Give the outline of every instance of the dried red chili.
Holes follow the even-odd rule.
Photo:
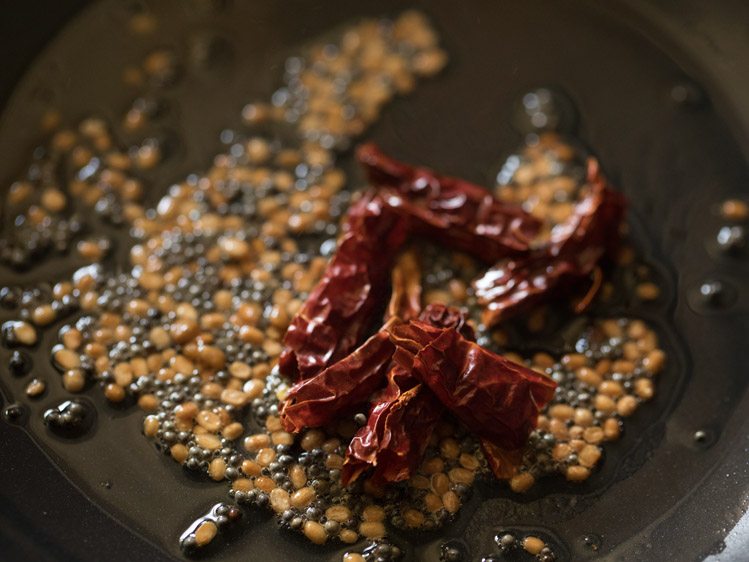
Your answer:
[[[285,348],[278,363],[281,373],[295,380],[309,378],[348,354],[362,341],[374,309],[386,291],[387,276],[392,260],[409,234],[420,232],[457,249],[463,250],[493,262],[503,257],[527,253],[529,243],[539,226],[538,221],[517,207],[501,203],[483,188],[458,179],[438,176],[425,168],[414,168],[389,158],[373,145],[364,145],[357,154],[373,181],[381,183],[380,193],[368,192],[350,210],[338,249],[317,286],[291,323],[284,340]]]
[[[372,314],[386,294],[391,263],[407,236],[405,221],[381,202],[379,197],[370,193],[365,195],[351,207],[337,250],[318,284],[290,324],[284,339],[285,348],[279,360],[280,372],[294,380],[301,380],[311,377],[350,353],[362,340],[371,323]]]
[[[386,388],[375,402],[367,422],[354,437],[348,449],[342,475],[344,484],[354,480],[369,467],[373,467],[372,479],[377,483],[398,481],[408,478],[423,454],[425,446],[445,406],[470,430],[480,437],[490,466],[498,477],[510,477],[521,459],[522,449],[537,421],[539,411],[553,396],[556,384],[546,377],[484,349],[464,337],[458,330],[470,330],[461,312],[443,305],[429,305],[416,321],[394,324],[388,329],[396,349]]]
[[[596,160],[591,158],[588,164],[588,176],[589,192],[576,206],[572,217],[564,224],[556,228],[548,245],[536,250],[526,257],[501,261],[473,283],[479,303],[485,307],[482,319],[487,326],[493,326],[502,320],[553,296],[573,292],[579,292],[581,286],[588,286],[588,293],[578,304],[578,311],[589,304],[593,294],[600,286],[600,273],[597,269],[602,259],[613,252],[620,240],[620,226],[624,215],[625,203],[621,194],[609,188]]]
[[[371,477],[376,484],[406,480],[422,457],[431,435],[443,412],[443,407],[431,391],[423,385],[409,372],[408,368],[395,359],[395,364],[388,373],[388,385],[374,403],[365,426],[360,429],[350,442],[341,475],[342,483],[346,485],[358,478],[360,474],[369,468],[375,467]]]
[[[352,353],[314,376],[300,381],[291,388],[282,407],[280,417],[286,431],[296,433],[306,428],[325,426],[333,422],[344,412],[359,404],[366,403],[373,393],[382,387],[395,349],[386,331],[382,330],[370,338]]]
[[[395,348],[389,340],[389,327],[396,322],[414,318],[420,313],[421,278],[419,264],[413,252],[405,252],[398,257],[392,272],[392,292],[388,310],[388,319],[384,327],[347,356],[315,375],[300,381],[291,388],[281,409],[280,417],[286,431],[296,433],[305,428],[326,426],[332,423],[344,412],[367,401],[371,395],[385,384],[387,374]]]
[[[374,468],[371,477],[375,483],[395,482],[407,479],[422,457],[434,427],[441,417],[444,409],[435,395],[412,374],[413,364],[413,355],[404,349],[396,349],[388,376],[388,385],[373,403],[367,422],[353,438],[348,448],[342,474],[342,481],[345,485],[356,479],[359,475],[370,467]],[[440,305],[428,305],[419,317],[421,324],[437,330],[454,329],[470,330],[464,315],[456,309]],[[393,323],[392,326],[409,324]]]
[[[427,168],[410,166],[387,156],[374,144],[369,143],[360,146],[357,151],[358,160],[364,167],[371,184],[377,187],[386,203],[409,219],[413,231],[427,236],[451,248],[466,252],[490,263],[505,257],[526,253],[540,226],[540,222],[517,206],[501,202],[484,188],[460,179],[439,175]]]
[[[395,325],[390,330],[392,340],[400,353],[406,352],[412,356],[412,373],[437,396],[441,403],[457,417],[468,429],[481,438],[492,468],[499,477],[507,477],[520,459],[519,452],[524,446],[531,431],[535,428],[539,412],[553,397],[556,384],[551,380],[521,365],[512,362],[485,349],[464,337],[454,328],[438,328],[419,321],[412,321],[407,324]]]
[[[554,293],[572,289],[596,272],[602,257],[616,245],[624,206],[622,197],[608,188],[594,160],[589,164],[589,194],[577,205],[573,219],[554,231],[550,244],[534,251],[528,247],[539,223],[518,209],[501,204],[480,187],[452,178],[443,178],[424,168],[413,168],[388,158],[370,145],[358,152],[373,182],[381,184],[379,193],[367,193],[351,210],[339,248],[317,288],[292,323],[281,360],[282,372],[302,378],[290,393],[281,415],[289,430],[330,423],[338,414],[366,400],[386,380],[386,386],[373,402],[368,420],[351,441],[342,473],[345,484],[372,466],[375,483],[406,479],[420,459],[434,427],[445,407],[480,438],[488,461],[497,477],[510,477],[522,456],[522,448],[536,423],[539,411],[552,397],[556,386],[551,380],[488,351],[473,342],[473,332],[460,312],[445,306],[429,306],[414,320],[419,308],[420,293],[419,274],[413,257],[402,256],[394,273],[387,325],[352,353],[364,334],[372,312],[386,294],[387,272],[397,251],[410,233],[421,233],[487,260],[507,258],[477,283],[477,294],[487,308],[484,318],[489,325]]]

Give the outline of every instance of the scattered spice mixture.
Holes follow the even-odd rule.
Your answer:
[[[455,517],[476,479],[502,477],[514,492],[525,492],[542,476],[558,472],[574,483],[586,480],[601,461],[604,443],[620,437],[623,421],[654,395],[655,381],[667,358],[654,331],[643,320],[609,316],[607,306],[629,290],[619,273],[629,270],[639,281],[631,298],[654,300],[660,295],[625,238],[622,197],[609,187],[597,162],[573,141],[551,133],[535,135],[502,167],[495,192],[395,161],[370,144],[357,150],[371,186],[355,195],[335,158],[378,117],[385,103],[414,89],[417,78],[435,75],[448,61],[433,29],[421,13],[409,11],[392,21],[367,19],[285,61],[284,85],[266,102],[249,103],[241,112],[246,133],[233,133],[228,151],[215,157],[209,170],[170,187],[154,208],[143,207],[144,183],[137,171],[158,166],[165,149],[159,139],[145,138],[130,147],[120,143],[104,120],[88,117],[75,129],[58,129],[8,194],[0,250],[1,263],[23,270],[49,254],[74,250],[91,264],[50,288],[3,288],[0,299],[21,306],[19,318],[1,326],[4,345],[20,348],[36,345],[45,326],[75,314],[49,356],[68,392],[79,393],[95,382],[112,403],[135,401],[144,412],[143,434],[186,469],[229,484],[232,504],[218,504],[180,537],[186,550],[205,546],[246,507],[270,507],[282,526],[302,532],[312,543],[375,541],[370,547],[345,554],[344,561],[398,559],[401,549],[385,541],[388,527],[431,530]],[[89,208],[107,222],[129,228],[133,240],[128,271],[112,272],[105,263],[112,242],[88,228],[83,210]],[[158,85],[178,79],[179,65],[173,52],[157,51],[127,75]],[[64,431],[91,416],[74,400],[44,414],[50,429]],[[159,111],[155,99],[138,98],[124,115],[123,128],[135,134]],[[524,341],[563,333],[566,344],[530,354]],[[29,361],[18,348],[11,357],[11,372],[25,377]],[[528,553],[554,557],[538,538],[524,538]],[[45,382],[34,378],[26,389],[31,398],[45,392]],[[739,215],[741,207],[727,202],[723,212]]]

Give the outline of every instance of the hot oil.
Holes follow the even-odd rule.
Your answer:
[[[728,170],[708,169],[711,181],[722,178],[721,189],[730,194],[747,175],[736,163],[726,131],[713,116],[673,116],[665,99],[662,106],[651,104],[653,91],[665,91],[681,72],[652,48],[598,17],[576,8],[557,8],[561,17],[554,26],[538,21],[538,11],[552,9],[541,2],[502,16],[503,39],[499,47],[493,34],[470,34],[477,22],[467,14],[455,14],[448,4],[425,7],[437,23],[454,62],[442,78],[388,107],[372,137],[405,158],[491,184],[489,172],[499,153],[517,144],[517,135],[507,126],[510,109],[521,89],[540,83],[562,84],[583,113],[580,133],[599,154],[607,168],[632,200],[638,226],[633,233],[639,250],[650,248],[656,239],[653,263],[680,258],[678,247],[654,225],[653,209],[663,205],[647,186],[657,187],[662,162],[647,165],[624,115],[631,108],[644,129],[656,130],[665,123],[700,132],[701,140],[691,140],[692,150],[708,150],[703,159],[726,163]],[[303,5],[293,12],[276,8],[272,3],[248,6],[212,2],[166,3],[154,6],[159,32],[141,39],[121,32],[134,13],[105,2],[90,9],[61,36],[55,52],[47,53],[24,81],[6,113],[0,145],[7,157],[3,178],[14,178],[16,164],[39,135],[31,126],[51,102],[73,123],[92,112],[119,123],[133,92],[121,86],[120,70],[164,45],[186,57],[179,80],[156,94],[165,104],[152,133],[168,146],[166,164],[146,176],[149,182],[148,203],[157,201],[168,184],[204,167],[221,148],[219,132],[236,124],[240,107],[251,98],[265,99],[277,84],[280,63],[288,49],[355,17],[362,8],[344,4],[325,13]],[[28,413],[15,417],[89,497],[172,554],[179,555],[176,539],[198,513],[204,513],[224,491],[223,485],[189,481],[170,459],[162,458],[140,434],[142,414],[128,404],[115,408],[105,402],[97,388],[89,389],[84,396],[99,416],[78,439],[61,438],[44,426],[42,413],[70,398],[59,386],[59,376],[49,364],[48,350],[62,321],[47,327],[33,356],[32,375],[47,380],[47,394],[35,401],[26,401],[22,389],[28,377],[3,377],[6,411],[13,400],[27,402]],[[662,459],[651,460],[658,445],[673,447],[680,431],[698,429],[681,420],[666,429],[665,418],[679,396],[689,368],[669,316],[683,312],[666,270],[660,272],[668,287],[655,306],[633,311],[656,322],[669,355],[669,366],[659,382],[655,402],[643,407],[629,423],[623,441],[608,447],[602,469],[580,488],[555,479],[543,482],[527,496],[516,496],[492,486],[480,489],[445,535],[464,536],[469,559],[485,552],[479,546],[491,538],[492,529],[533,524],[550,525],[567,545],[589,532],[607,537],[596,554],[630,538],[641,525],[616,525],[601,514],[619,504],[633,508],[642,479],[663,477]],[[620,59],[614,81],[643,83],[621,107],[594,96],[597,81],[572,64],[573,56],[555,63],[534,52],[540,47],[528,38],[527,28],[546,41],[564,43],[575,28],[579,30],[581,56],[588,56],[585,43],[610,52],[591,55],[595,60]],[[309,556],[309,546],[292,536],[281,545],[274,524],[262,520],[239,524],[250,527],[214,555],[218,559],[243,559],[248,551]],[[3,285],[21,285],[68,276],[84,263],[66,254],[21,274],[3,269]],[[115,242],[107,266],[123,269],[130,239],[119,228],[100,225]],[[637,48],[626,56],[612,43],[600,40],[609,33],[618,33]],[[51,93],[38,102],[23,103],[24,90],[45,88]],[[433,542],[434,537],[395,534],[395,541],[400,544]],[[686,489],[696,476],[683,472],[679,486]],[[380,5],[364,8],[371,15],[388,9]],[[521,77],[508,78],[506,68],[515,68]],[[6,365],[11,352],[1,350],[0,361]],[[13,317],[13,310],[2,309],[2,321]],[[91,54],[91,43],[109,46]],[[677,447],[677,454],[692,459]]]

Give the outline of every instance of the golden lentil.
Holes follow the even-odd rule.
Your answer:
[[[218,531],[216,524],[208,520],[201,523],[195,531],[195,537],[196,545],[200,547],[204,546],[211,542],[215,537]]]
[[[522,545],[524,549],[531,555],[538,555],[543,549],[546,545],[540,538],[533,536],[528,536],[523,539]]]

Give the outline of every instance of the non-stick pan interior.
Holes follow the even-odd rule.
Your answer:
[[[609,174],[632,202],[631,227],[640,250],[669,290],[657,303],[628,311],[653,322],[673,359],[659,383],[658,397],[638,413],[621,441],[608,448],[604,467],[581,487],[552,478],[528,495],[519,497],[498,486],[482,486],[454,523],[441,533],[395,536],[413,560],[437,560],[444,541],[455,541],[471,561],[496,552],[495,535],[505,529],[534,529],[556,545],[561,559],[696,560],[721,549],[723,538],[743,512],[746,489],[746,373],[749,320],[749,263],[744,256],[727,257],[715,252],[713,242],[722,222],[715,209],[723,199],[748,196],[749,170],[721,111],[709,98],[720,86],[689,75],[628,22],[592,3],[536,1],[520,3],[443,1],[416,3],[434,22],[451,57],[447,71],[387,107],[378,123],[364,135],[398,156],[491,186],[500,163],[521,140],[511,125],[513,104],[526,90],[549,85],[567,92],[579,110],[578,136],[597,153]],[[221,150],[220,131],[237,125],[241,106],[252,99],[266,99],[279,83],[283,59],[311,39],[362,16],[398,13],[402,2],[153,2],[160,30],[147,38],[132,37],[124,28],[136,5],[104,0],[89,7],[67,25],[30,68],[7,105],[0,126],[0,184],[5,190],[22,168],[40,135],[36,126],[45,108],[56,106],[71,123],[94,113],[118,124],[134,92],[122,86],[121,71],[157,47],[172,47],[184,58],[182,80],[164,94],[166,110],[153,132],[169,139],[168,163],[149,177],[148,203],[155,203],[169,185],[202,168]],[[144,560],[182,556],[177,539],[188,523],[225,495],[224,486],[193,481],[141,437],[141,413],[132,408],[115,409],[105,403],[96,387],[85,394],[99,413],[91,436],[71,442],[58,440],[42,425],[41,412],[65,395],[44,353],[35,357],[35,375],[50,381],[48,393],[16,425],[2,424],[2,516],[14,524],[0,532],[19,551],[61,559],[98,560],[107,552],[115,559]],[[301,538],[281,532],[269,516],[248,517],[231,536],[210,547],[209,559],[332,560],[343,550],[335,545],[313,550]],[[0,286],[54,280],[83,265],[70,255],[21,273],[0,269]],[[718,278],[733,297],[718,309],[700,298],[700,285]],[[23,399],[23,382],[2,372],[0,378],[6,402]],[[117,259],[124,259],[127,236],[119,233]],[[123,524],[123,529],[100,513],[88,500]],[[672,93],[677,86],[690,92],[686,99]],[[56,464],[73,486],[49,467]],[[2,349],[0,365],[7,365],[8,350]],[[52,344],[55,330],[48,331],[44,343]],[[1,310],[0,321],[12,317],[12,311]]]

